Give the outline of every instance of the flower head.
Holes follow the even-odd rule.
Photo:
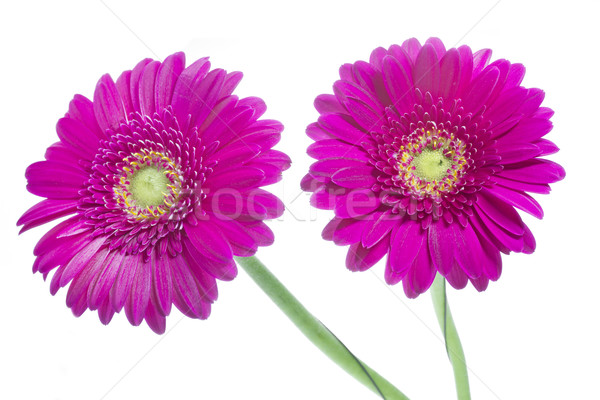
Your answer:
[[[334,85],[334,95],[319,95],[314,103],[321,116],[307,128],[307,134],[316,141],[308,149],[309,155],[317,159],[302,183],[304,189],[313,192],[311,203],[318,208],[335,210],[335,218],[324,228],[323,237],[340,245],[350,245],[346,262],[350,271],[367,270],[387,254],[385,278],[390,285],[402,281],[406,296],[415,297],[427,290],[438,272],[456,288],[464,288],[469,281],[480,291],[485,290],[490,280],[497,280],[501,272],[501,252],[534,252],[535,239],[514,207],[540,218],[543,214],[540,204],[525,192],[550,193],[549,184],[564,178],[563,167],[541,157],[559,151],[553,143],[543,138],[551,129],[552,110],[540,106],[544,97],[543,90],[520,87],[525,71],[524,66],[501,59],[488,64],[492,51],[485,49],[473,54],[468,46],[447,50],[438,38],[430,38],[423,46],[415,38],[386,49],[376,48],[368,61],[342,65],[339,79]]]
[[[87,309],[97,310],[101,321],[106,324],[123,308],[132,325],[139,325],[144,319],[155,332],[165,331],[165,320],[173,304],[187,316],[204,319],[209,316],[211,304],[217,297],[216,279],[231,280],[238,273],[232,255],[247,256],[254,254],[259,246],[271,245],[274,236],[263,220],[280,216],[283,210],[281,201],[259,187],[277,182],[290,160],[285,154],[271,149],[279,140],[283,126],[275,120],[258,120],[267,108],[262,100],[254,97],[240,99],[231,94],[243,75],[238,72],[229,73],[220,69],[211,70],[206,57],[185,68],[185,54],[175,53],[162,62],[147,59],[121,74],[115,83],[108,74],[99,79],[92,102],[79,94],[75,96],[65,117],[58,120],[57,131],[60,140],[48,148],[45,161],[34,163],[26,171],[29,192],[47,198],[29,209],[18,221],[23,231],[62,217],[70,216],[49,231],[38,243],[34,250],[36,257],[33,270],[46,276],[55,269],[50,286],[52,295],[68,284],[67,303],[77,317]]]

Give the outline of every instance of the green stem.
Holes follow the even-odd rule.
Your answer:
[[[460,400],[471,400],[466,362],[462,346],[451,313],[447,300],[446,293],[446,279],[438,273],[431,288],[432,298],[438,321],[444,335],[446,350],[451,364],[453,368],[456,388],[457,392],[457,398]]]
[[[236,260],[255,282],[286,315],[313,344],[339,366],[369,389],[384,399],[391,400],[409,400],[406,396],[385,379],[353,355],[337,337],[332,333],[301,304],[282,284],[255,256],[250,257],[235,257]]]

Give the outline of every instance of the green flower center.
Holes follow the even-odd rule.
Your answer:
[[[164,169],[154,166],[148,166],[134,172],[130,179],[130,183],[127,188],[138,207],[143,208],[163,205],[165,198],[170,191],[169,185],[172,183],[167,177]]]
[[[413,174],[422,179],[428,182],[443,180],[447,175],[447,171],[452,165],[452,160],[443,154],[444,148],[439,148],[434,150],[428,147],[419,154],[415,155],[410,165],[414,167]]]

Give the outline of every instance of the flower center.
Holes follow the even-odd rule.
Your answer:
[[[138,206],[142,208],[153,206],[158,206],[162,204],[169,190],[168,185],[170,182],[165,173],[166,171],[160,168],[149,166],[136,171],[131,177],[128,189],[133,199]]]
[[[413,174],[426,181],[440,181],[447,175],[448,169],[452,166],[452,162],[448,157],[444,155],[442,149],[437,149],[435,150],[428,147],[419,154],[415,155],[410,165],[414,168]]]
[[[446,130],[419,128],[403,139],[396,156],[399,177],[405,187],[414,195],[420,198],[428,197],[439,198],[443,193],[447,193],[452,190],[459,178],[464,172],[467,162],[465,155],[465,143]]]
[[[113,189],[117,202],[122,208],[137,219],[146,218],[157,218],[164,214],[178,201],[182,191],[183,176],[177,165],[164,153],[151,150],[141,150],[123,159],[122,173],[119,182]]]

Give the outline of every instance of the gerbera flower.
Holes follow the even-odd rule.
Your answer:
[[[339,80],[333,85],[334,95],[326,94],[316,97],[315,106],[321,115],[316,123],[309,125],[306,133],[316,142],[309,147],[308,154],[317,159],[302,183],[303,189],[314,192],[310,202],[318,208],[335,210],[335,218],[324,228],[323,237],[340,245],[350,245],[346,263],[351,271],[364,271],[387,255],[385,278],[390,285],[402,281],[407,296],[415,297],[427,290],[439,271],[455,288],[464,288],[469,280],[480,291],[485,290],[490,280],[497,280],[501,272],[501,252],[534,252],[535,239],[514,207],[542,219],[542,207],[526,192],[549,193],[549,184],[563,179],[564,171],[560,165],[540,157],[554,153],[559,149],[544,137],[551,129],[552,110],[540,106],[544,97],[543,90],[520,87],[525,71],[524,66],[501,59],[488,64],[492,52],[487,49],[473,53],[468,46],[447,50],[438,38],[430,38],[423,46],[414,38],[388,49],[376,48],[368,61],[342,65]]]
[[[105,325],[123,308],[131,324],[139,325],[144,319],[155,332],[162,333],[173,304],[188,317],[204,319],[209,316],[211,304],[217,297],[216,279],[231,280],[238,273],[232,255],[247,256],[254,254],[259,246],[271,245],[274,236],[263,220],[280,216],[284,208],[280,200],[259,188],[277,181],[290,162],[285,154],[271,149],[279,140],[283,126],[275,120],[258,120],[267,108],[262,100],[254,97],[239,99],[231,94],[243,76],[240,72],[228,73],[220,68],[212,70],[206,57],[185,68],[185,54],[175,53],[162,62],[146,59],[121,74],[115,83],[108,74],[99,79],[92,101],[80,95],[74,96],[66,116],[57,123],[58,142],[49,147],[43,161],[32,164],[26,171],[29,192],[47,198],[29,209],[18,221],[23,231],[62,217],[70,216],[50,230],[36,245],[33,271],[42,273],[45,278],[55,269],[50,285],[52,295],[70,283],[66,303],[77,317],[87,309],[96,310]]]

